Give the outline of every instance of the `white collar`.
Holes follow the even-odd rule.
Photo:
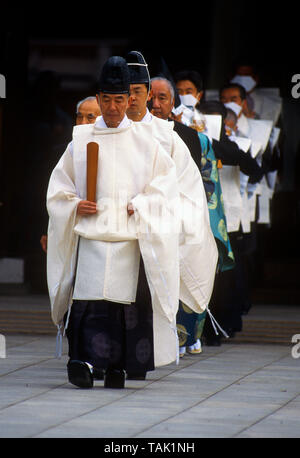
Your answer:
[[[94,123],[95,128],[101,129],[106,128],[108,128],[103,118],[103,116],[98,116],[100,117],[97,117],[95,124]],[[127,116],[126,113],[124,117],[120,123],[117,128],[125,128],[129,126],[130,125],[130,121]]]
[[[150,123],[152,120],[153,116],[148,109],[148,107],[145,115],[141,121],[141,122]]]

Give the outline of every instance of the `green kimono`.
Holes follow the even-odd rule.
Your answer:
[[[235,265],[234,258],[227,231],[226,217],[224,211],[223,198],[217,166],[217,161],[211,143],[206,135],[199,133],[198,134],[202,152],[201,163],[201,173],[208,203],[211,228],[217,244],[219,257],[218,264],[218,271],[224,271],[232,269]],[[207,313],[206,311],[200,314],[195,313],[186,306],[180,302],[177,317],[177,325],[180,347],[189,347],[195,344],[196,341],[201,338],[202,333]]]

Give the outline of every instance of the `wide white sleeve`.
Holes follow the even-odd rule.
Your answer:
[[[69,305],[70,295],[74,277],[78,237],[73,230],[76,220],[77,205],[80,200],[76,193],[74,180],[73,159],[70,151],[70,147],[68,147],[53,171],[50,178],[47,194],[47,208],[49,216],[47,254],[47,279],[51,306],[52,318],[55,324],[59,324],[62,320],[65,313]]]
[[[138,240],[145,267],[146,274],[148,279],[152,297],[157,299],[157,306],[161,314],[165,315],[170,323],[175,325],[175,321],[179,300],[179,221],[178,217],[179,207],[179,192],[175,164],[168,154],[163,149],[157,142],[153,166],[152,179],[145,187],[144,192],[139,194],[131,201],[134,209],[134,215]]]
[[[210,300],[213,289],[218,258],[218,249],[211,229],[207,201],[202,179],[200,172],[187,147],[177,134],[174,131],[172,157],[176,165],[178,183],[179,187],[181,206],[182,231],[180,239],[180,277],[181,281],[180,290],[180,299],[194,311],[201,314],[206,308]]]

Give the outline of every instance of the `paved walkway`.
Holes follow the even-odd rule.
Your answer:
[[[6,358],[0,358],[0,438],[134,438],[151,438],[155,440],[162,438],[283,438],[300,437],[300,359],[292,357],[292,345],[227,343],[219,347],[203,347],[202,355],[186,356],[181,359],[179,365],[172,364],[149,373],[146,381],[127,381],[124,390],[105,389],[102,381],[96,381],[93,389],[80,389],[68,383],[66,372],[66,340],[64,339],[63,357],[59,360],[54,358],[55,346],[55,337],[47,335],[19,335],[6,335]],[[294,347],[294,357],[299,355]]]

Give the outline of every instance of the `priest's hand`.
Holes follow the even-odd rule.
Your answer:
[[[91,215],[97,213],[97,207],[95,202],[93,202],[85,200],[81,200],[78,204],[77,209],[77,215],[86,216]]]

